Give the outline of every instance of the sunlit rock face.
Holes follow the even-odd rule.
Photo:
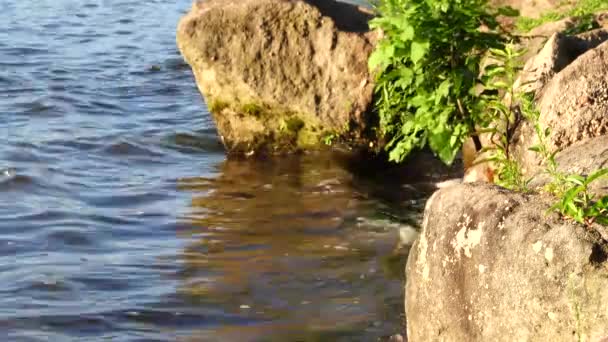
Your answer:
[[[554,150],[560,150],[579,142],[608,134],[608,41],[608,31],[601,29],[573,37],[568,37],[557,34],[551,37],[541,52],[528,63],[522,76],[529,77],[526,81],[534,81],[538,86],[536,90],[537,106],[540,112],[539,123],[543,129],[550,128],[547,138],[547,145]],[[541,163],[540,155],[529,148],[539,143],[539,139],[532,122],[524,121],[516,131],[512,141],[514,155],[529,174],[533,174]]]
[[[265,152],[276,153],[318,148],[329,139],[344,138],[354,145],[367,146],[366,132],[370,129],[369,109],[372,103],[373,80],[368,71],[367,62],[377,35],[368,31],[367,22],[372,15],[357,6],[328,0],[319,1],[257,0],[206,0],[195,2],[191,10],[178,24],[177,40],[180,51],[193,70],[199,90],[203,94],[223,142],[229,152],[238,153]]]
[[[438,190],[427,202],[421,235],[411,249],[406,270],[406,311],[409,341],[571,341],[575,340],[598,341],[608,335],[608,271],[606,267],[606,230],[599,226],[585,227],[546,213],[551,201],[541,195],[525,195],[487,184],[460,184]]]

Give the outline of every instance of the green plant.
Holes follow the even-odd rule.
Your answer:
[[[253,103],[248,103],[241,106],[241,111],[246,114],[249,115],[253,116],[258,117],[262,114],[264,109],[260,105]]]
[[[381,0],[376,5],[378,16],[369,23],[372,28],[381,29],[383,37],[370,57],[368,66],[377,73],[376,97],[376,108],[379,114],[381,131],[388,139],[389,159],[400,162],[413,150],[429,146],[447,165],[452,163],[465,138],[471,136],[476,137],[476,127],[487,127],[491,119],[484,114],[476,88],[479,83],[480,60],[489,48],[502,48],[505,41],[504,34],[498,31],[497,14],[515,15],[512,10],[501,9],[496,12],[489,12],[486,0]],[[477,149],[481,148],[479,140],[475,139]]]
[[[545,188],[548,192],[559,198],[567,191],[566,182],[566,175],[558,170],[558,165],[555,159],[556,154],[560,151],[550,149],[547,140],[551,133],[550,128],[543,128],[540,123],[540,113],[536,107],[531,94],[527,94],[521,97],[521,111],[523,115],[528,121],[532,123],[534,128],[537,139],[537,143],[528,149],[540,155],[541,159],[541,163],[544,167],[544,172],[550,176],[551,180]]]
[[[527,32],[536,27],[547,22],[557,21],[570,16],[579,17],[579,23],[567,31],[570,34],[574,34],[586,31],[595,28],[595,21],[593,17],[594,13],[604,10],[608,10],[608,3],[604,0],[580,0],[575,2],[574,6],[569,8],[568,7],[544,13],[538,18],[520,17],[517,21],[517,27],[520,31]]]
[[[229,104],[226,102],[219,100],[213,100],[211,101],[210,102],[208,108],[211,113],[218,113],[229,107]]]
[[[601,177],[608,175],[608,169],[600,169],[587,176],[575,175],[570,175],[565,178],[565,184],[567,188],[562,197],[550,208],[553,210],[558,210],[561,214],[574,220],[580,223],[589,224],[595,222],[608,226],[608,195],[604,196],[596,201],[593,195],[589,193],[588,188],[591,183]]]
[[[337,140],[338,139],[338,135],[335,133],[326,133],[322,138],[323,143],[328,146],[330,146],[334,144]]]
[[[596,200],[589,190],[589,186],[593,181],[608,175],[608,169],[600,169],[586,176],[573,174],[567,174],[559,171],[556,159],[557,150],[553,151],[549,147],[548,139],[551,133],[549,128],[543,129],[540,120],[540,113],[535,105],[531,94],[522,94],[517,92],[515,88],[515,79],[520,68],[519,57],[523,55],[523,51],[517,51],[512,44],[507,44],[503,50],[490,49],[492,59],[495,63],[488,65],[484,71],[485,91],[496,91],[482,96],[489,111],[492,122],[491,126],[486,130],[490,135],[491,145],[484,148],[484,152],[489,152],[491,156],[482,162],[492,162],[496,168],[496,183],[507,188],[519,191],[529,191],[528,185],[531,180],[524,177],[520,165],[511,155],[509,149],[512,128],[518,120],[518,113],[532,123],[537,137],[537,143],[529,149],[535,152],[541,156],[545,171],[552,179],[545,189],[555,196],[557,201],[549,210],[556,210],[564,216],[584,224],[598,223],[608,225],[608,195]]]
[[[510,152],[509,146],[513,130],[517,123],[521,119],[519,114],[521,97],[515,88],[517,74],[521,67],[519,59],[525,51],[516,49],[515,45],[510,43],[505,45],[504,49],[490,49],[490,59],[495,62],[484,68],[483,78],[486,90],[490,94],[481,96],[492,121],[487,131],[490,135],[491,144],[483,148],[482,152],[489,152],[490,156],[482,162],[491,161],[496,168],[494,183],[507,188],[527,193],[530,180],[524,177],[520,164],[515,160]]]
[[[550,183],[546,186],[546,190],[555,196],[557,200],[555,204],[550,208],[551,211],[556,210],[562,215],[583,224],[589,224],[596,222],[604,225],[608,225],[608,195],[596,200],[594,195],[589,192],[589,185],[593,182],[608,175],[608,169],[599,169],[587,176],[574,174],[569,174],[559,171],[555,157],[558,151],[552,151],[548,146],[547,138],[550,136],[550,129],[543,129],[540,124],[538,111],[529,97],[523,97],[524,101],[522,111],[532,123],[533,122],[538,141],[539,142],[529,149],[541,155],[545,173],[549,175],[551,179]]]

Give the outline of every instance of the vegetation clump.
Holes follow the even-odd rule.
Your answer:
[[[543,14],[538,18],[520,17],[517,21],[517,27],[520,31],[527,32],[545,23],[560,20],[569,17],[579,17],[579,24],[568,33],[580,33],[595,28],[594,25],[593,15],[599,11],[608,10],[608,2],[605,0],[580,0],[575,2],[574,6],[566,9],[550,11]]]
[[[541,127],[538,111],[530,94],[520,93],[515,87],[517,74],[521,68],[520,61],[523,52],[507,41],[510,37],[501,30],[495,18],[499,15],[517,15],[512,9],[502,8],[490,13],[486,0],[383,0],[376,6],[380,16],[371,21],[371,27],[381,29],[384,35],[369,61],[369,67],[377,73],[376,108],[379,115],[381,131],[388,140],[389,159],[399,162],[414,150],[429,146],[445,164],[451,164],[466,138],[473,138],[478,151],[485,156],[480,162],[491,163],[496,172],[495,182],[503,187],[522,192],[528,192],[531,178],[526,178],[518,161],[514,158],[509,149],[512,133],[520,120],[528,120],[534,125],[538,143],[530,149],[543,157],[544,172],[552,178],[545,190],[555,197],[555,203],[549,210],[556,210],[564,216],[584,224],[596,222],[608,225],[608,195],[596,200],[589,190],[590,183],[608,174],[608,169],[601,169],[586,176],[560,172],[555,158],[557,151],[551,151],[546,142],[551,130]],[[603,1],[585,0],[569,11],[567,15],[587,15],[601,8],[608,7]],[[488,146],[482,146],[478,136],[483,134],[490,137]],[[482,67],[482,57],[489,55],[492,62]]]
[[[412,151],[428,146],[447,164],[451,164],[466,138],[471,136],[475,139],[477,149],[481,148],[476,129],[487,127],[491,121],[484,108],[482,99],[478,94],[480,63],[485,53],[491,48],[502,49],[506,41],[505,33],[501,31],[496,19],[497,14],[516,15],[513,10],[502,8],[492,12],[488,9],[487,0],[381,0],[376,6],[379,16],[369,23],[372,28],[380,29],[384,36],[369,59],[369,67],[378,74],[376,90],[377,99],[376,106],[379,115],[381,132],[388,138],[389,159],[400,162]]]
[[[546,139],[550,134],[550,129],[541,127],[539,119],[540,114],[533,104],[532,100],[528,100],[523,112],[534,125],[535,131],[538,139],[538,143],[529,149],[539,154],[543,159],[544,172],[550,176],[550,182],[544,189],[555,197],[555,203],[549,210],[559,212],[562,216],[587,225],[597,222],[603,225],[608,225],[608,194],[596,200],[594,193],[590,193],[589,188],[591,183],[603,177],[608,176],[608,169],[605,168],[597,170],[588,175],[571,174],[560,171],[555,157],[559,150],[552,151],[548,146]]]
[[[531,180],[524,177],[521,167],[518,162],[514,159],[510,150],[510,144],[513,131],[517,124],[522,118],[520,104],[527,99],[517,92],[515,86],[517,74],[521,67],[518,59],[524,54],[522,50],[518,50],[510,43],[505,45],[504,49],[490,49],[491,60],[495,62],[484,67],[483,78],[487,90],[494,90],[488,95],[482,95],[481,101],[485,106],[491,119],[490,126],[485,130],[490,136],[490,144],[482,149],[482,152],[488,152],[489,157],[480,162],[490,162],[497,168],[494,183],[507,188],[523,192],[529,192],[528,185]]]

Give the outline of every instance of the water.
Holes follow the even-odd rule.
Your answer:
[[[0,4],[0,236],[0,329],[7,341],[373,341],[403,331],[403,267],[408,247],[397,248],[397,230],[408,226],[394,219],[419,211],[425,193],[363,177],[336,156],[303,156],[271,161],[227,160],[190,72],[176,50],[174,39],[176,21],[190,7],[190,0],[43,0],[35,1],[3,0]]]

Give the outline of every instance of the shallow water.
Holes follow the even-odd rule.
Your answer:
[[[0,4],[0,218],[0,329],[9,341],[335,341],[373,341],[403,330],[403,265],[408,247],[396,248],[398,230],[408,226],[400,221],[417,217],[425,192],[360,176],[341,159],[325,155],[307,155],[272,161],[227,160],[190,72],[175,49],[174,34],[177,20],[190,7],[190,0],[47,0],[33,1],[3,0]]]

